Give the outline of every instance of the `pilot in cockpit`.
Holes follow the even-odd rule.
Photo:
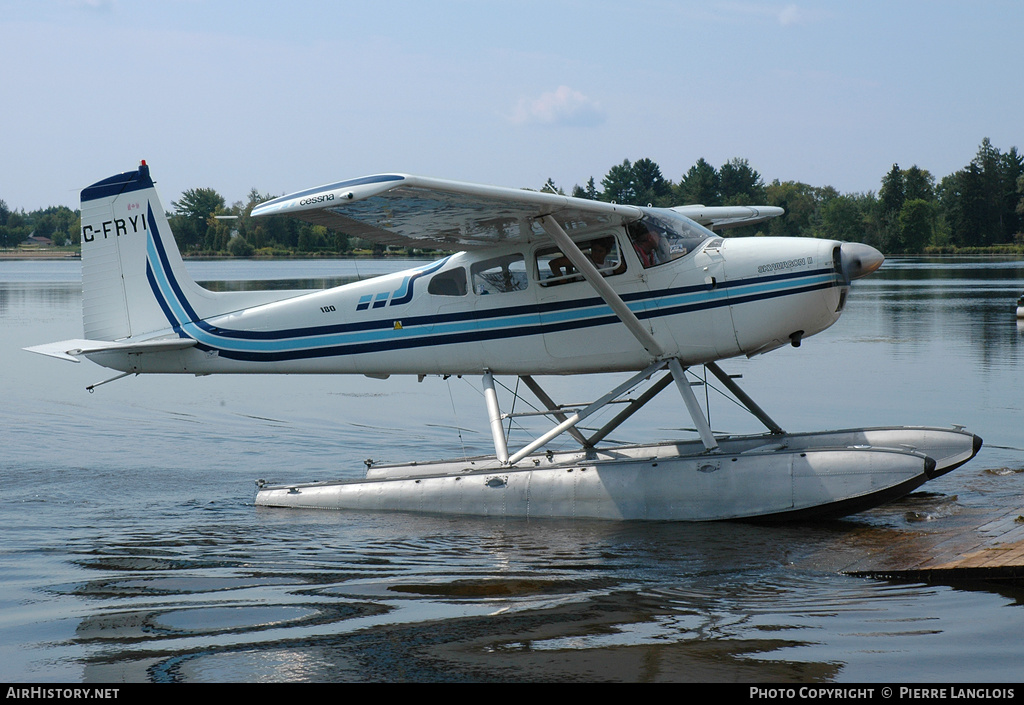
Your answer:
[[[666,262],[672,259],[670,247],[665,237],[642,221],[630,223],[627,227],[631,242],[641,262],[645,268]]]

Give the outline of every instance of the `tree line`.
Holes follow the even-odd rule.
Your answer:
[[[985,138],[967,166],[937,181],[930,172],[915,165],[905,169],[896,164],[881,178],[879,192],[841,194],[831,187],[775,179],[768,184],[746,159],[735,158],[716,168],[701,157],[677,182],[665,178],[659,165],[647,157],[612,166],[598,185],[592,176],[583,186],[574,185],[569,193],[575,197],[634,205],[670,206],[688,204],[717,205],[770,205],[785,208],[785,215],[757,225],[728,231],[729,235],[769,235],[815,237],[868,243],[887,254],[998,252],[1024,253],[1024,159],[1014,146],[1004,153]],[[210,187],[185,190],[167,215],[182,253],[197,255],[263,256],[384,254],[385,246],[286,217],[249,218],[253,207],[274,197],[252,188],[246,199],[228,206],[223,196]],[[60,206],[27,213],[13,211],[0,199],[0,247],[14,247],[32,234],[47,236],[57,245],[78,243],[79,212]],[[550,178],[539,190],[564,193]]]
[[[52,206],[27,213],[23,210],[15,212],[9,208],[4,200],[0,199],[0,248],[13,248],[24,242],[31,236],[46,237],[56,246],[66,246],[79,243],[80,223],[79,210],[72,210],[65,206]]]
[[[571,190],[573,196],[633,205],[671,206],[684,204],[721,205],[767,205],[785,208],[785,215],[761,224],[733,231],[728,234],[798,236],[865,242],[889,254],[970,252],[980,249],[1024,253],[1024,159],[1015,146],[1003,153],[985,137],[975,157],[964,168],[937,181],[931,173],[915,165],[905,169],[896,164],[882,177],[879,192],[841,194],[830,186],[819,187],[800,182],[775,180],[767,184],[746,159],[734,158],[717,169],[701,158],[676,183],[664,178],[658,165],[649,159],[625,161],[609,170],[598,189],[593,178]],[[562,192],[549,178],[544,190]]]

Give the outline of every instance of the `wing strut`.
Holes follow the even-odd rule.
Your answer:
[[[615,292],[592,263],[551,216],[547,215],[540,219],[542,226],[572,263],[648,352],[657,359],[666,353],[661,345]]]

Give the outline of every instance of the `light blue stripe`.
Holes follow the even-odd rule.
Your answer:
[[[398,333],[391,329],[372,331],[318,335],[285,339],[278,341],[249,341],[229,339],[213,334],[190,322],[184,308],[174,295],[166,273],[162,267],[151,237],[147,246],[151,266],[161,293],[174,314],[181,329],[200,343],[225,350],[244,352],[284,352],[362,343],[394,340],[398,334],[404,339],[410,338],[419,339],[434,335],[474,331],[485,331],[536,324],[537,314],[527,314],[480,321],[455,322],[450,324],[417,326],[424,331],[416,333],[407,328]]]
[[[168,280],[160,259],[156,250],[152,234],[147,235],[147,252],[149,263],[165,302],[172,311],[176,319],[175,323],[179,325],[187,325],[189,317],[174,295],[172,288]]]
[[[149,261],[160,291],[182,330],[202,344],[227,351],[256,353],[267,352],[287,352],[404,339],[419,339],[470,332],[484,332],[526,326],[582,322],[612,315],[612,309],[603,303],[580,309],[524,314],[479,320],[405,327],[399,333],[391,329],[294,337],[275,341],[238,340],[211,333],[190,321],[185,308],[175,295],[166,272],[163,268],[150,234],[147,246]],[[788,290],[831,283],[834,277],[828,273],[804,279],[745,285],[739,284],[726,290],[712,290],[669,296],[644,302],[628,303],[628,308],[635,313],[643,313],[650,309],[727,302],[730,297],[734,297],[784,292]]]

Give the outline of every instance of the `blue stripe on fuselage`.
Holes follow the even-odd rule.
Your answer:
[[[264,331],[225,329],[200,320],[173,274],[152,215],[153,231],[149,235],[147,273],[153,291],[173,328],[181,335],[197,339],[199,349],[215,351],[225,358],[254,361],[269,361],[317,358],[520,337],[614,324],[619,321],[603,300],[596,296],[559,302],[513,306],[494,310],[402,317],[402,328],[396,332],[393,319]],[[752,301],[774,298],[833,287],[838,282],[832,269],[819,269],[809,272],[784,274],[721,283],[714,289],[704,286],[679,287],[622,296],[629,308],[641,319],[656,318]],[[433,265],[424,270],[437,271]]]

